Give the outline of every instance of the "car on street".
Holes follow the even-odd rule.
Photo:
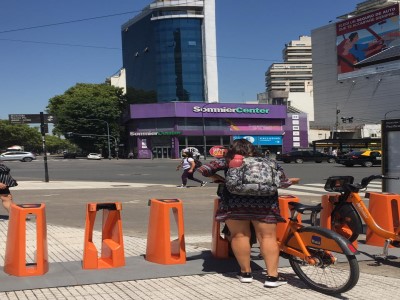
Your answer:
[[[75,159],[77,157],[77,153],[73,152],[64,152],[63,154],[63,158],[66,159],[71,158]]]
[[[87,155],[87,159],[92,160],[100,160],[102,159],[102,155],[97,153],[90,153]]]
[[[36,160],[36,155],[31,152],[17,151],[7,151],[9,152],[5,152],[0,155],[0,160],[3,161],[14,161],[31,162],[32,160]]]
[[[336,158],[332,155],[326,154],[318,151],[306,150],[294,150],[296,151],[292,151],[282,154],[277,154],[276,159],[276,160],[285,162],[286,163],[296,162],[296,163],[300,164],[304,162],[311,161],[318,163],[325,161],[329,163],[334,163]]]
[[[339,155],[336,159],[336,163],[341,164],[347,167],[351,167],[356,165],[360,165],[366,167],[378,166],[381,165],[382,154],[381,150],[366,150],[364,151],[353,151],[349,153],[343,155]]]

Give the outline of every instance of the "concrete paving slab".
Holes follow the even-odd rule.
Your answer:
[[[23,277],[11,276],[5,273],[0,273],[0,292],[4,292],[31,289],[81,285],[105,283],[124,281],[153,279],[160,278],[197,275],[201,275],[213,273],[234,273],[238,271],[238,265],[235,259],[231,258],[227,259],[217,259],[213,257],[210,251],[195,252],[187,253],[187,260],[186,264],[164,265],[147,261],[143,255],[126,258],[126,266],[120,268],[88,270],[82,269],[81,261],[51,263],[49,267],[49,272],[41,276]],[[381,253],[381,249],[378,247],[361,244],[359,246],[360,253],[356,256],[358,261],[372,261],[372,255]],[[260,271],[265,268],[264,261],[258,257],[259,252],[253,248],[252,259],[252,271]],[[287,259],[280,258],[279,267],[283,268],[291,266]],[[400,255],[400,249],[392,249],[391,254]]]

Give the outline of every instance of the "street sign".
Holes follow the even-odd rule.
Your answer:
[[[9,114],[9,120],[11,124],[16,124],[35,123],[41,123],[40,114]],[[45,114],[44,115],[44,123],[53,123],[55,122],[55,118],[53,115]]]

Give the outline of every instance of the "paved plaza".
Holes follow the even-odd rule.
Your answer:
[[[361,253],[358,257],[360,261],[361,273],[359,282],[352,290],[335,297],[324,295],[309,289],[297,277],[289,266],[287,260],[281,259],[279,272],[288,280],[288,284],[275,289],[263,288],[264,276],[263,263],[258,257],[257,249],[254,249],[253,267],[255,280],[250,284],[241,284],[235,277],[238,268],[234,259],[217,260],[212,257],[209,250],[211,235],[197,235],[185,236],[187,259],[186,264],[176,265],[160,265],[145,260],[147,236],[124,236],[124,243],[126,266],[114,269],[92,270],[82,270],[81,265],[84,240],[84,228],[62,226],[47,224],[47,233],[49,260],[49,272],[43,276],[25,277],[15,277],[2,272],[0,276],[0,299],[4,300],[19,299],[159,299],[308,299],[397,299],[397,288],[400,284],[399,260],[393,260],[393,265],[384,265],[378,266],[365,254],[380,253],[380,248],[360,244]],[[35,222],[27,221],[27,261],[34,261]],[[0,267],[4,266],[4,259],[8,221],[4,217],[0,222]],[[100,248],[101,235],[100,231],[94,231],[93,241]],[[391,249],[389,253],[400,255],[399,249]],[[90,183],[85,183],[85,188],[90,188]],[[93,189],[97,185],[93,183]]]

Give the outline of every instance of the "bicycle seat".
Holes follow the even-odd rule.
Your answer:
[[[312,213],[316,213],[320,212],[322,208],[321,204],[313,205],[306,205],[301,203],[295,202],[289,202],[289,205],[293,207],[293,209],[302,214],[306,211],[310,211]]]

